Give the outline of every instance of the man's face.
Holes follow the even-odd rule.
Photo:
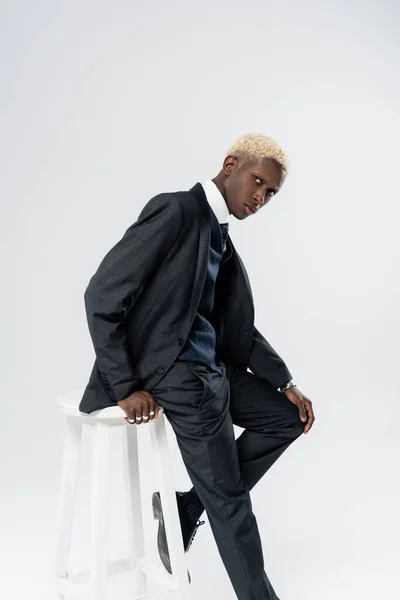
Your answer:
[[[273,159],[266,159],[256,162],[252,161],[246,162],[239,166],[236,157],[227,157],[224,162],[224,172],[226,176],[224,184],[225,197],[230,213],[234,215],[237,219],[242,220],[254,214],[269,202],[272,197],[277,193],[283,184],[286,174],[281,165]]]

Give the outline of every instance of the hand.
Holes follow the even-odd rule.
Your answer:
[[[159,407],[151,394],[143,390],[144,391],[136,391],[126,398],[117,402],[120,407],[126,414],[125,420],[128,421],[129,419],[134,420],[137,426],[143,423],[147,423],[151,420],[158,418]]]
[[[302,421],[306,423],[304,430],[305,435],[310,430],[315,420],[315,418],[312,406],[312,402],[303,394],[300,391],[297,387],[294,386],[284,391],[284,393],[289,400],[298,407],[300,418]]]

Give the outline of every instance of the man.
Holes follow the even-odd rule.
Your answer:
[[[239,600],[276,600],[277,596],[264,571],[261,542],[249,492],[290,444],[303,433],[308,433],[314,421],[312,403],[295,385],[285,363],[254,325],[254,307],[250,284],[243,264],[228,234],[228,221],[231,215],[241,220],[254,215],[274,197],[282,187],[288,168],[285,153],[274,140],[261,134],[249,134],[239,138],[228,151],[221,170],[215,178],[185,191],[157,195],[146,204],[136,221],[104,258],[85,291],[85,302],[89,328],[96,354],[94,366],[79,408],[86,413],[118,403],[129,422],[139,424],[157,417],[158,407],[162,406],[175,434],[193,488],[186,493],[176,492],[185,549],[188,549],[200,523],[199,518],[205,508],[221,557]],[[170,572],[170,566],[159,493],[153,493],[153,512],[159,522],[158,543],[161,560]],[[235,441],[233,423],[245,429]]]

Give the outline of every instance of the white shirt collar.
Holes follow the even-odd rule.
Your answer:
[[[219,223],[227,223],[230,215],[228,207],[221,193],[214,182],[210,179],[209,179],[202,183],[203,188],[205,192],[207,200],[217,218]]]

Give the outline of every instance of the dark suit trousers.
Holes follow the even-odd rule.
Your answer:
[[[304,425],[300,420],[297,407],[271,386],[248,371],[226,366],[222,375],[203,365],[187,362],[176,362],[151,392],[158,404],[162,407],[174,431],[188,474],[199,497],[205,508],[220,555],[239,600],[278,600],[277,596],[265,572],[261,542],[256,519],[253,513],[249,492],[283,452],[303,431]],[[235,441],[233,423],[245,429]]]

